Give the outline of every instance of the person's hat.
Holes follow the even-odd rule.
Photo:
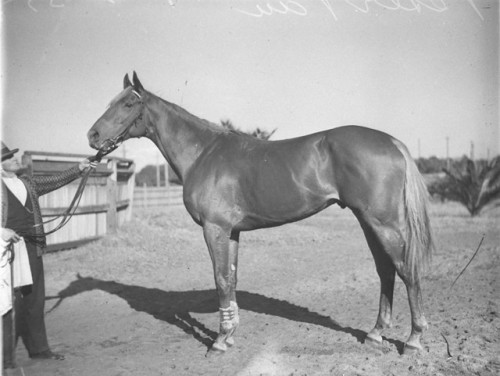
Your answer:
[[[12,158],[13,155],[19,151],[19,149],[18,148],[11,150],[5,145],[3,141],[1,142],[2,148],[2,156],[1,158],[2,162],[8,159]]]

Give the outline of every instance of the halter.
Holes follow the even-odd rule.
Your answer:
[[[119,147],[123,141],[124,136],[126,135],[131,128],[135,125],[138,120],[142,119],[142,111],[144,107],[144,103],[140,94],[136,90],[132,90],[132,92],[139,100],[140,106],[138,115],[121,131],[115,137],[104,140],[98,152],[92,161],[97,160],[95,161],[100,161],[102,157],[110,153]]]

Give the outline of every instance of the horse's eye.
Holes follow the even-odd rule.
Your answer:
[[[134,105],[131,103],[125,103],[125,107],[130,108]]]

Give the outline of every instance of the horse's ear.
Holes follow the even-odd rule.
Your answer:
[[[140,92],[144,91],[144,89],[140,81],[139,80],[137,75],[135,71],[133,73],[133,85],[135,90],[140,93]]]
[[[130,86],[132,86],[132,84],[129,79],[128,74],[126,74],[123,81],[123,88],[125,89]]]

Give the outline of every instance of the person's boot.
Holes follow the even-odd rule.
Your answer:
[[[30,354],[30,358],[35,359],[59,360],[63,360],[65,359],[64,355],[57,353],[53,352],[49,349],[50,350],[46,350],[39,353]]]

